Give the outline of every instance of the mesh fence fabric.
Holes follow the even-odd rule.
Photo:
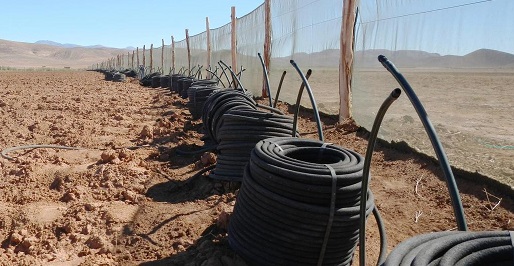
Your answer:
[[[309,81],[316,99],[320,111],[331,114],[337,114],[339,105],[338,82],[339,50],[342,10],[342,1],[334,0],[312,0],[306,1],[293,0],[271,1],[272,38],[272,52],[270,78],[273,97],[283,71],[287,71],[279,99],[294,104],[301,84],[301,79],[289,62],[292,58],[298,64],[304,73],[310,68],[314,71]],[[306,92],[302,98],[302,104],[307,107],[310,105]]]
[[[245,70],[242,75],[242,82],[244,87],[255,95],[261,95],[261,91],[263,83],[263,74],[261,64],[257,54],[259,53],[263,54],[263,50],[265,39],[265,20],[264,5],[261,5],[250,13],[237,19],[236,25],[237,33],[237,52],[238,70],[240,71],[242,66]]]
[[[352,115],[358,124],[370,130],[376,113],[383,100],[398,84],[378,62],[377,55],[384,54],[395,64],[409,81],[423,103],[442,141],[452,165],[498,179],[514,188],[514,163],[511,159],[514,151],[514,121],[511,114],[514,106],[514,91],[510,88],[514,81],[514,48],[512,41],[514,34],[514,0],[442,0],[430,1],[408,0],[361,0],[356,24],[354,66],[352,81]],[[330,114],[337,114],[339,109],[339,75],[340,41],[343,1],[337,0],[271,0],[271,29],[272,33],[270,79],[272,96],[275,96],[282,72],[287,71],[279,100],[295,103],[301,80],[288,61],[294,59],[305,73],[310,67],[313,71],[310,81],[320,111]],[[237,19],[236,26],[238,67],[245,67],[242,84],[255,95],[260,95],[263,86],[262,69],[256,53],[264,53],[265,9],[264,3],[250,13]],[[415,112],[404,95],[389,110],[380,133],[384,140],[397,142],[404,141],[419,151],[434,156],[431,145]],[[221,27],[210,30],[212,51],[211,64],[215,65],[221,60],[231,66],[231,22]],[[207,69],[207,36],[204,32],[190,37],[191,66],[202,65]],[[186,40],[175,42],[176,73],[180,68],[189,68]],[[152,67],[161,67],[160,54],[162,49],[154,48]],[[164,70],[171,68],[171,50],[168,45],[165,49]],[[129,67],[130,56],[123,55],[123,65]],[[145,67],[150,67],[149,50],[147,46]],[[305,92],[301,104],[311,107]],[[139,60],[142,65],[142,49],[139,49]]]
[[[360,6],[356,37],[354,71],[352,89],[353,115],[358,124],[370,129],[376,112],[382,102],[392,89],[399,86],[389,73],[378,63],[377,56],[382,53],[392,61],[409,81],[423,103],[439,135],[452,165],[474,172],[493,177],[514,186],[514,164],[511,159],[514,147],[514,121],[510,119],[514,104],[514,91],[510,88],[514,81],[514,49],[511,44],[514,33],[513,22],[514,2],[505,0],[487,1],[454,0],[444,1],[380,1],[362,0]],[[381,129],[381,138],[390,141],[406,141],[409,145],[422,152],[434,156],[431,145],[416,114],[407,97],[401,97],[391,108]]]

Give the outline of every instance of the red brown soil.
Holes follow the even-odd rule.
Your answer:
[[[145,88],[134,82],[115,83],[103,81],[103,75],[93,72],[2,72],[0,76],[0,149],[21,145],[42,144],[65,145],[85,148],[78,150],[41,149],[26,150],[10,153],[14,160],[0,159],[0,265],[247,265],[228,245],[226,228],[237,197],[238,184],[210,180],[206,175],[194,175],[214,161],[208,156],[177,156],[176,149],[192,150],[202,145],[201,121],[192,121],[184,100],[166,90]],[[373,156],[371,188],[375,195],[377,205],[385,220],[390,250],[404,239],[426,232],[448,230],[455,230],[456,225],[444,180],[437,164],[420,156],[378,145]],[[458,177],[458,183],[470,230],[514,230],[514,205],[511,196],[487,184],[474,182]],[[365,154],[367,139],[349,124],[339,124],[333,119],[325,117],[323,125],[326,141]],[[368,260],[372,262],[378,256],[378,234],[372,218],[367,233]],[[317,138],[315,125],[308,112],[302,115],[299,126],[303,138]],[[287,112],[291,107],[281,103],[280,108]],[[499,205],[492,209],[498,200],[484,191],[501,199]]]

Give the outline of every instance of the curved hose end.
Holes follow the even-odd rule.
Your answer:
[[[390,96],[395,99],[395,100],[399,98],[401,94],[401,89],[397,88],[395,89],[391,92]]]
[[[379,62],[383,63],[387,61],[388,61],[387,57],[383,55],[379,55],[378,58]]]

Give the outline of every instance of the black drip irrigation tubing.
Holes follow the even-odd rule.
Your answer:
[[[197,120],[197,119],[201,118],[202,113],[204,105],[208,98],[213,92],[219,88],[213,84],[200,83],[202,84],[196,84],[191,86],[188,90],[188,97],[189,101],[186,105],[192,116],[193,120]]]
[[[235,74],[234,71],[221,60],[220,59],[219,63],[225,66],[230,72],[234,82],[238,81],[237,82],[237,84],[234,84],[234,88],[240,88],[244,91],[246,92],[247,91],[243,86],[239,78],[238,79],[238,75]],[[243,74],[241,73],[245,70],[243,69],[242,69],[239,74]],[[228,80],[228,77],[227,78]]]
[[[35,144],[33,145],[26,145],[11,147],[4,149],[0,154],[2,157],[8,160],[13,160],[17,159],[8,155],[8,154],[12,152],[22,150],[45,149],[52,149],[75,150],[107,150],[107,148],[89,148],[77,147],[57,145]],[[146,145],[142,146],[132,146],[113,148],[116,149],[127,149],[132,150],[136,149],[143,148],[157,147],[159,145]]]
[[[514,231],[493,231],[475,232],[453,231],[447,231],[420,235],[409,239],[399,244],[389,255],[386,261],[381,265],[385,266],[408,265],[453,265],[458,266],[491,265],[514,265]]]
[[[307,87],[315,115],[320,140],[303,140],[296,137],[273,137],[260,140],[251,151],[249,162],[244,167],[242,184],[229,226],[229,244],[243,258],[258,265],[347,265],[351,264],[358,239],[361,216],[360,211],[360,203],[363,198],[366,203],[365,219],[373,212],[379,224],[383,226],[380,216],[374,205],[374,199],[370,190],[365,191],[363,197],[361,191],[364,160],[358,153],[324,142],[321,123],[312,91],[306,78],[295,63],[290,61],[302,78],[303,82],[298,98],[300,98],[304,87]],[[293,121],[292,132],[296,132],[297,112]],[[253,135],[259,135],[260,126],[247,131],[258,130]],[[227,134],[218,134],[222,137]]]
[[[191,155],[195,155],[216,150],[217,145],[208,145],[210,146],[205,146],[197,150],[193,151],[185,151],[177,149],[176,152],[177,155],[187,156]]]
[[[275,98],[273,105],[274,108],[276,108],[278,101],[280,93],[283,83],[285,77],[287,72],[285,71],[283,71],[279,84],[277,90]],[[308,79],[307,75],[306,78]]]
[[[282,113],[275,108],[270,106],[265,108],[273,113],[266,113],[259,110],[231,110],[223,114],[218,126],[214,127],[212,136],[218,145],[217,149],[218,153],[218,157],[216,169],[210,173],[210,178],[232,181],[241,181],[243,177],[243,169],[248,162],[250,157],[250,152],[258,141],[268,138],[277,137],[299,137],[299,133],[296,129],[296,115],[294,120],[282,114],[274,114],[273,112]],[[299,99],[303,91],[303,87],[307,86],[312,104],[316,106],[311,89],[306,79],[296,65],[295,65],[304,81],[298,95]],[[323,140],[323,134],[321,131],[321,122],[316,112],[315,116],[317,123],[320,140]],[[266,71],[263,65],[264,73]],[[317,112],[316,108],[313,109]]]
[[[191,114],[195,120],[200,118],[204,103],[212,92],[217,89],[221,89],[216,85],[218,85],[218,81],[211,79],[202,79],[198,80],[194,80],[187,89],[187,97],[189,100],[187,104],[186,104]]]
[[[262,57],[260,53],[258,53],[258,56],[260,60],[263,69],[263,73],[265,80],[266,88],[269,101],[269,106],[272,107],[276,107],[272,103],[271,93],[270,88],[270,83],[268,73],[264,62]]]
[[[243,181],[229,226],[229,245],[247,261],[251,261],[257,265],[350,265],[357,244],[359,228],[359,215],[360,185],[362,177],[363,157],[354,152],[316,140],[305,140],[297,138],[271,138],[260,141],[252,151],[250,161],[245,168]],[[368,191],[366,216],[372,213],[374,206],[373,195]]]
[[[407,95],[423,123],[437,156],[446,179],[446,183],[452,200],[452,204],[459,231],[449,231],[432,233],[415,236],[399,244],[384,261],[381,250],[378,264],[383,266],[410,265],[454,265],[458,266],[491,265],[514,265],[514,231],[493,231],[469,232],[467,226],[462,205],[454,177],[443,149],[432,125],[421,103],[405,78],[385,56],[381,55],[377,58],[383,65],[397,80]],[[381,107],[374,123],[366,156],[365,175],[362,183],[365,190],[364,183],[368,181],[369,165],[372,151],[380,124],[387,108],[400,94],[396,89]],[[365,249],[364,232],[360,232],[360,248]],[[360,264],[365,266],[365,251],[360,253]],[[361,228],[365,226],[365,221],[361,221]],[[361,214],[364,205],[361,201]]]
[[[139,82],[141,86],[147,87],[151,87],[153,84],[154,77],[161,75],[162,74],[158,72],[154,72],[154,73],[149,74],[143,77]],[[160,84],[160,81],[159,82]]]
[[[216,76],[217,81],[224,87],[226,87],[222,80],[221,79],[217,74],[215,70],[214,72],[209,69],[206,69],[206,71],[213,75],[215,78]]]
[[[252,97],[240,90],[228,89],[223,90],[218,90],[213,92],[205,102],[202,114],[202,119],[204,131],[208,138],[214,141],[217,139],[216,132],[220,125],[220,122],[222,115],[232,109],[256,109],[256,104]]]
[[[221,124],[216,133],[218,146],[217,147],[218,154],[216,168],[210,173],[209,178],[231,181],[242,181],[244,169],[250,158],[250,154],[256,143],[264,139],[272,137],[286,137],[291,136],[293,128],[292,119],[288,116],[256,110],[235,109],[227,112],[223,115],[220,122]],[[297,132],[294,136],[300,136]]]
[[[416,111],[428,135],[437,157],[445,177],[447,187],[449,191],[455,217],[457,222],[457,226],[460,231],[466,231],[468,230],[462,204],[455,179],[446,155],[433,126],[421,102],[408,82],[398,70],[393,63],[388,60],[385,56],[381,55],[377,58],[382,64],[393,76],[398,82],[408,97]]]
[[[75,150],[81,150],[85,148],[56,145],[25,145],[23,146],[19,146],[7,148],[3,150],[2,149],[1,156],[4,158],[8,160],[15,160],[15,158],[8,156],[8,154],[14,151],[22,150],[35,149],[49,148],[54,149]]]
[[[311,103],[315,116],[316,121],[318,121],[317,126],[318,131],[319,135],[319,138],[322,142],[324,139],[323,132],[321,126],[319,114],[315,100],[312,91],[308,82],[308,76],[309,78],[313,70],[309,69],[307,72],[307,75],[304,75],[297,65],[294,60],[290,60],[290,62],[301,77],[303,82],[300,88],[300,90],[298,94],[295,108],[294,121],[295,128],[294,129],[296,130],[298,118],[300,107],[300,101],[303,94],[304,87],[307,87],[308,94],[310,99]]]
[[[375,118],[370,137],[368,141],[368,146],[366,152],[363,171],[361,194],[365,193],[369,190],[370,173],[371,161],[379,129],[384,116],[389,107],[401,94],[401,90],[397,88],[398,89],[393,90],[387,99],[382,104]],[[360,265],[366,265],[365,232],[366,234],[366,221],[363,216],[366,212],[366,201],[361,199],[360,204],[360,214],[361,216],[360,221],[359,244],[360,247],[359,252],[359,261]],[[387,250],[387,245],[385,227],[377,210],[375,215],[379,229],[381,243],[379,256],[377,265],[380,265],[385,259],[385,254]]]

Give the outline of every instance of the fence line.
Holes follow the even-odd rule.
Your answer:
[[[514,49],[511,44],[514,33],[513,23],[514,1],[506,0],[485,1],[469,0],[419,1],[390,0],[386,1],[364,0],[268,0],[244,17],[235,18],[235,9],[231,10],[231,22],[211,30],[206,17],[206,31],[179,41],[171,40],[171,44],[155,51],[164,56],[164,63],[160,63],[163,73],[169,70],[190,69],[198,65],[210,66],[221,60],[246,69],[242,82],[255,95],[265,95],[263,73],[256,53],[262,53],[267,68],[272,89],[277,88],[283,72],[292,69],[289,60],[294,59],[303,70],[313,69],[313,74],[309,79],[320,110],[326,113],[338,114],[340,122],[350,116],[361,126],[370,129],[376,111],[390,90],[398,85],[377,61],[378,54],[385,54],[404,71],[426,104],[436,128],[443,133],[441,138],[456,166],[469,171],[495,177],[514,187],[514,165],[511,160],[512,154],[514,124],[510,113],[514,107],[514,91],[510,88],[514,80]],[[388,113],[388,119],[381,129],[381,138],[390,141],[405,141],[417,150],[431,155],[430,146],[422,127],[416,124],[416,115],[404,99],[399,99]],[[285,78],[280,97],[281,101],[294,103],[301,80],[289,71]],[[119,55],[96,65],[102,68],[118,69],[134,67],[124,57],[130,55]],[[146,62],[147,49],[136,49],[137,65],[149,66],[158,65],[152,60]],[[357,5],[359,9],[358,19],[355,18]],[[154,49],[151,45],[150,57]]]
[[[285,13],[294,14],[300,10],[307,13],[321,2],[326,4],[338,7],[340,15],[329,18],[337,21],[337,25],[342,23],[342,3],[355,2],[355,0],[346,1],[342,0],[297,0],[277,1],[267,0],[254,10],[242,17],[236,17],[236,7],[231,7],[231,21],[227,24],[215,29],[210,29],[208,16],[206,20],[206,31],[190,37],[189,32],[186,28],[186,39],[179,41],[175,41],[172,35],[170,45],[166,45],[163,38],[161,47],[154,48],[152,43],[148,51],[143,44],[142,53],[137,46],[135,53],[137,58],[135,66],[129,63],[130,54],[118,56],[122,59],[113,61],[108,60],[99,64],[100,68],[120,69],[144,67],[148,71],[153,72],[158,70],[165,75],[183,69],[191,70],[199,65],[209,66],[222,60],[230,64],[235,71],[240,66],[246,70],[242,82],[256,95],[267,96],[267,92],[264,88],[264,82],[262,69],[256,53],[261,53],[269,75],[273,75],[274,70],[281,72],[290,66],[289,59],[295,59],[296,54],[310,53],[313,49],[296,46],[300,42],[306,42],[299,39],[293,41],[296,48],[286,58],[282,56],[273,57],[273,49],[284,49],[273,43],[273,25],[286,25],[288,17],[281,16]],[[292,32],[325,23],[327,19],[322,16],[319,20],[303,23],[300,29],[290,28]],[[333,35],[331,39],[340,39],[344,37],[353,38],[353,36],[341,35],[341,25],[338,30],[327,33],[321,33],[317,35]],[[343,104],[340,112],[342,116],[341,120],[351,115],[348,104]],[[315,67],[306,60],[299,65],[305,69]],[[339,47],[332,44],[321,44],[322,47],[339,50]],[[346,82],[343,92],[349,93],[350,82]],[[275,18],[271,14],[278,8],[282,9]],[[336,92],[340,90],[339,83],[331,89]],[[285,93],[283,101],[292,102],[286,94]],[[338,72],[347,73],[347,68],[340,68]],[[337,69],[341,66],[337,64],[328,67]],[[294,79],[298,84],[298,79],[291,75],[292,83]],[[154,62],[154,56],[162,60]],[[145,60],[149,52],[150,61]],[[288,6],[295,6],[293,10],[288,9]],[[349,95],[342,98],[349,101]],[[142,63],[138,59],[142,55]],[[283,53],[277,51],[277,56]],[[317,44],[321,40],[314,40]],[[280,62],[274,65],[274,61]],[[273,70],[279,67],[283,69]],[[293,33],[292,38],[296,38]]]

